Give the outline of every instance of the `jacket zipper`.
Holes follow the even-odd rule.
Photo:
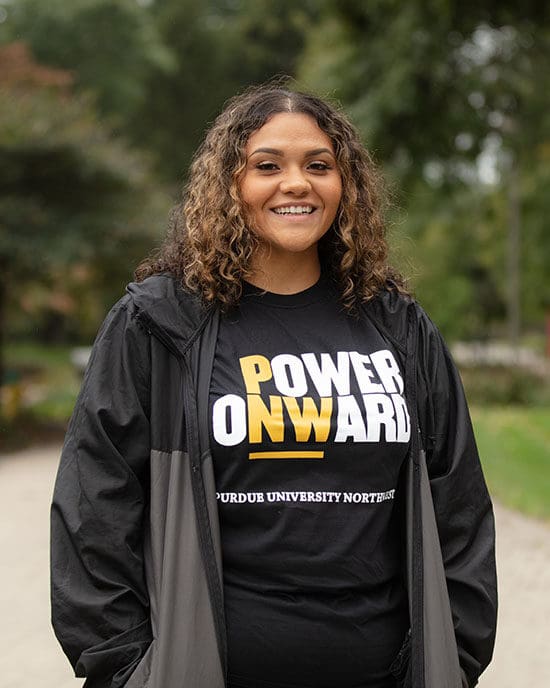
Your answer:
[[[189,382],[183,386],[186,433],[188,439],[191,464],[191,481],[195,504],[199,545],[205,571],[216,635],[219,656],[225,684],[227,684],[227,647],[222,588],[217,566],[204,485],[200,456],[200,449],[198,437],[198,421],[196,404],[191,392],[194,388],[193,376],[185,354],[204,329],[212,314],[210,311],[205,315],[184,350],[180,350],[166,333],[145,313],[141,311],[136,314],[136,319],[142,323],[150,335],[156,338],[175,356],[182,371],[182,380]],[[195,423],[191,422],[191,414],[197,419]]]
[[[182,364],[187,374],[190,384],[184,387],[184,401],[186,429],[190,449],[192,485],[196,508],[196,513],[200,548],[206,575],[215,627],[219,655],[225,683],[227,672],[227,650],[222,585],[219,577],[210,523],[210,517],[207,505],[203,474],[201,468],[200,449],[198,435],[198,421],[192,424],[190,415],[197,419],[197,409],[194,397],[191,393],[193,386],[193,378],[188,362],[184,357]]]
[[[417,401],[417,356],[418,326],[414,303],[410,303],[408,314],[408,326],[406,356],[406,381],[410,405],[411,425],[411,455],[413,463],[413,487],[412,572],[408,575],[412,575],[411,626],[411,682],[413,688],[424,688],[425,684],[424,665],[423,591],[423,579],[422,524],[420,501],[420,481],[421,477],[419,461],[421,448]]]

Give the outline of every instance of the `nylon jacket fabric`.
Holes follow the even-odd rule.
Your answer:
[[[184,292],[170,276],[163,274],[129,286],[128,293],[112,308],[98,334],[66,437],[54,492],[51,517],[52,621],[57,636],[77,675],[85,678],[87,688],[225,688],[226,658],[221,552],[212,461],[208,445],[205,408],[219,316],[215,309],[205,310],[197,298]],[[427,470],[440,549],[460,665],[471,687],[492,657],[496,623],[496,585],[492,507],[481,471],[461,382],[437,329],[417,304],[395,292],[383,292],[361,309],[360,317],[369,318],[393,344],[407,369],[407,342],[412,308],[418,342],[408,356],[416,377],[413,397],[425,444]],[[422,667],[411,677],[413,688],[434,688],[424,670],[431,662],[430,647],[423,642],[432,621],[425,614],[422,576],[410,575],[410,596],[416,600],[409,664]],[[409,524],[409,538],[417,538],[423,524],[417,510],[417,522]]]

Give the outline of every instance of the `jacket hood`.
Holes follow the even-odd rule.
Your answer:
[[[208,318],[212,310],[207,308],[198,296],[184,290],[179,281],[169,274],[162,274],[149,277],[142,282],[133,282],[128,285],[126,290],[134,304],[138,320],[160,339],[166,343],[170,343],[180,354],[184,354]]]

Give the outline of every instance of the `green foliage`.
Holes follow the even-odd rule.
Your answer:
[[[510,211],[508,186],[470,187],[458,184],[443,194],[439,189],[420,184],[411,193],[411,197],[402,226],[412,239],[409,249],[411,259],[416,269],[415,283],[417,296],[441,326],[447,336],[483,338],[502,335],[509,284],[507,265],[507,229]],[[541,329],[550,304],[550,284],[547,267],[550,263],[550,236],[547,230],[548,198],[543,189],[550,180],[548,162],[533,158],[533,165],[521,173],[520,183],[522,228],[519,260],[521,272],[521,302],[524,326]]]
[[[141,251],[151,244],[154,228],[168,204],[151,177],[146,156],[130,149],[119,139],[114,138],[106,127],[100,125],[88,99],[59,93],[43,87],[26,90],[3,86],[0,91],[3,106],[0,112],[0,222],[3,231],[0,236],[0,258],[9,259],[11,279],[26,280],[46,275],[54,268],[76,260],[119,260],[121,249],[141,242]]]
[[[548,192],[550,185],[550,138],[537,146],[537,154],[531,162],[523,167],[522,182],[522,214],[524,225],[522,249],[523,280],[522,291],[524,312],[526,321],[533,321],[541,316],[541,312],[550,315],[550,279],[549,275],[550,255],[550,234],[547,221],[550,216],[550,196]]]
[[[64,72],[44,68],[33,61],[22,44],[2,49],[3,70],[0,80],[0,264],[0,331],[3,336],[14,331],[6,323],[26,312],[26,324],[22,329],[44,338],[63,332],[63,317],[73,316],[79,338],[95,332],[100,313],[119,296],[136,263],[150,249],[159,227],[163,226],[169,201],[152,175],[149,157],[130,148],[105,125],[99,123],[96,110],[88,96],[72,94]],[[95,318],[86,320],[85,309],[79,310],[78,294],[70,289],[79,282],[70,276],[76,265],[94,280],[94,289],[88,292],[96,302]],[[29,301],[29,293],[38,288],[50,290],[50,303],[41,309]],[[0,350],[0,380],[3,375]]]
[[[284,0],[275,4],[265,0],[220,0],[198,3],[193,0],[157,0],[151,7],[151,14],[167,47],[176,58],[177,68],[170,72],[156,71],[150,75],[148,86],[149,96],[131,123],[130,129],[135,140],[144,141],[150,148],[159,152],[161,173],[169,179],[182,178],[207,125],[213,120],[227,99],[251,84],[262,82],[278,74],[293,74],[317,3],[310,0],[297,4],[292,0]]]
[[[126,119],[147,99],[146,79],[153,70],[167,72],[175,67],[173,56],[161,40],[147,10],[134,0],[49,0],[46,4],[40,0],[19,0],[15,3],[9,3],[6,8],[7,17],[0,31],[0,42],[23,40],[29,45],[38,61],[44,64],[73,70],[78,88],[92,91],[96,96],[100,112]]]
[[[497,366],[487,367],[478,366],[461,369],[461,375],[469,402],[476,405],[499,405],[534,406],[546,404],[550,408],[550,382],[541,376],[517,367]]]
[[[517,170],[522,227],[521,304],[525,326],[539,328],[549,303],[550,236],[546,227],[550,173],[550,111],[546,105],[550,84],[550,33],[546,6],[538,2],[431,0],[402,3],[395,0],[317,0],[270,2],[266,0],[158,0],[149,3],[132,0],[16,0],[0,0],[7,16],[0,26],[0,43],[17,38],[27,40],[42,63],[71,69],[77,93],[60,106],[51,92],[20,95],[0,115],[0,182],[9,191],[0,201],[0,215],[12,229],[0,239],[0,254],[16,251],[24,270],[43,270],[38,250],[63,258],[45,262],[48,289],[58,290],[61,266],[76,260],[88,263],[90,279],[99,279],[102,303],[108,303],[119,292],[133,265],[151,244],[150,229],[163,227],[168,198],[157,192],[150,165],[173,186],[181,180],[203,132],[227,98],[246,87],[282,73],[298,76],[298,84],[342,100],[397,191],[392,246],[423,304],[449,337],[484,337],[503,333],[509,284],[506,244],[510,213],[510,170]],[[85,306],[86,322],[94,323],[101,308]],[[132,150],[127,142],[149,150],[150,160]],[[24,205],[10,190],[18,187],[27,194]],[[72,285],[82,300],[85,287],[75,279]],[[113,136],[113,126],[125,135],[126,143]]]
[[[299,76],[315,88],[333,93],[345,103],[371,147],[381,159],[393,165],[407,181],[415,178],[427,162],[442,160],[450,179],[460,178],[462,170],[455,164],[461,160],[471,161],[482,151],[487,135],[497,133],[518,148],[519,132],[515,121],[528,113],[525,106],[539,114],[544,112],[540,69],[548,63],[548,30],[534,23],[542,10],[533,10],[531,15],[512,3],[467,3],[450,0],[413,1],[405,4],[392,0],[365,3],[352,0],[326,0],[321,21],[308,32],[308,42],[300,65]]]
[[[472,407],[472,416],[482,463],[490,490],[493,496],[512,508],[518,509],[531,516],[550,519],[550,417],[548,405],[534,408],[511,407]]]
[[[550,285],[547,268],[550,253],[550,235],[546,228],[548,171],[550,124],[547,95],[550,89],[550,34],[547,9],[537,2],[520,7],[512,2],[458,2],[454,0],[413,1],[405,4],[392,0],[364,3],[357,0],[325,0],[320,21],[308,32],[307,45],[300,64],[299,76],[305,83],[342,100],[377,158],[401,192],[397,197],[404,217],[398,223],[398,232],[411,237],[409,260],[414,265],[416,291],[448,336],[479,337],[494,333],[504,322],[508,300],[507,241],[511,215],[510,188],[515,187],[519,196],[521,235],[521,305],[524,321],[529,325],[540,323],[547,308]]]
[[[0,407],[0,452],[24,447],[34,443],[54,442],[60,443],[75,402],[81,380],[70,360],[70,349],[66,347],[46,347],[35,344],[20,344],[6,347],[6,362],[10,378],[13,382],[10,389],[4,388],[4,396],[16,394],[19,401],[19,405],[7,404],[5,410],[11,411],[7,416],[3,415]]]
[[[44,261],[44,251],[67,257],[76,255],[85,246],[88,251],[95,249],[86,238],[99,231],[105,239],[115,225],[114,211],[131,200],[123,196],[135,185],[142,184],[145,171],[144,161],[109,136],[108,131],[97,124],[92,110],[86,100],[64,97],[45,89],[21,93],[14,89],[1,88],[3,106],[0,115],[0,184],[2,188],[0,216],[4,229],[0,251],[23,263],[25,268]],[[31,240],[34,250],[28,251]]]
[[[492,236],[492,244],[489,251],[484,252],[485,244],[483,209],[483,198],[460,186],[449,192],[443,204],[437,191],[420,183],[411,193],[414,199],[406,210],[407,214],[401,225],[410,239],[407,248],[414,276],[415,295],[448,338],[487,336],[502,318],[504,311],[504,296],[498,289],[491,271],[493,261],[497,260],[499,246]]]
[[[38,423],[43,425],[51,423],[64,427],[72,411],[81,382],[80,376],[71,362],[71,349],[66,346],[43,346],[31,343],[20,343],[16,345],[7,345],[5,353],[6,366],[13,384],[18,386],[17,394],[20,398],[19,407],[13,421],[21,416],[27,419],[36,418]]]

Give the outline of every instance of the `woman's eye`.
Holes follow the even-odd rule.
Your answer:
[[[328,163],[321,161],[316,161],[309,164],[309,168],[314,170],[315,171],[325,171],[331,169],[330,165]]]
[[[275,163],[267,162],[256,163],[256,168],[261,171],[274,171],[278,169],[277,165]]]

